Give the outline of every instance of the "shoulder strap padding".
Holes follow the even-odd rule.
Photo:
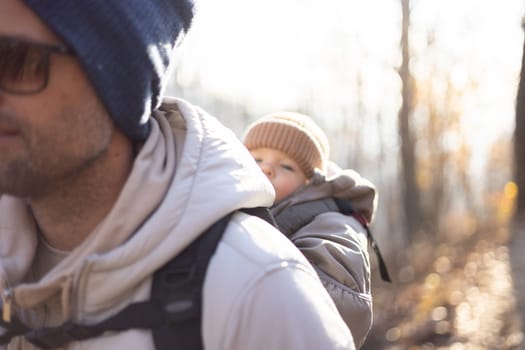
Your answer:
[[[167,319],[162,326],[153,330],[153,337],[156,350],[171,349],[175,347],[182,349],[203,349],[203,343],[201,335],[202,289],[208,265],[222,237],[230,218],[231,214],[224,217],[218,221],[202,234],[182,252],[155,273],[152,288],[151,299],[160,301],[164,308]]]

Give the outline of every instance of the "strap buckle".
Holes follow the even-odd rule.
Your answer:
[[[77,341],[90,338],[100,334],[104,331],[95,326],[94,327],[77,325],[71,322],[66,322],[60,326],[31,330],[26,332],[25,336],[28,341],[37,346],[44,349],[50,349],[60,347],[73,341]]]
[[[12,318],[10,322],[6,322],[0,319],[0,326],[5,330],[0,336],[0,345],[4,345],[9,343],[13,337],[17,336],[22,335],[30,329],[16,318]]]

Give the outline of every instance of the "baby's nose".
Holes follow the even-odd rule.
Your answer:
[[[263,172],[268,178],[272,178],[273,177],[275,173],[274,172],[273,166],[272,166],[269,164],[265,163],[261,163],[260,166]]]

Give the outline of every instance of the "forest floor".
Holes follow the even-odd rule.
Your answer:
[[[494,228],[485,232],[477,232],[467,239],[452,243],[423,242],[415,245],[407,251],[407,263],[394,275],[394,282],[390,284],[373,280],[374,314],[374,325],[362,350],[474,350],[489,349],[500,350],[521,349],[523,338],[515,309],[507,243],[507,232],[505,228]]]

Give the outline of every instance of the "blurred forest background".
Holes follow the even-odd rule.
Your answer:
[[[379,208],[372,228],[394,281],[391,285],[381,281],[376,266],[373,279],[374,325],[364,349],[525,349],[524,325],[525,295],[525,193],[517,188],[525,188],[525,89],[520,84],[524,40],[522,19],[525,14],[525,2],[521,0],[232,0],[199,0],[198,11],[193,27],[178,53],[179,59],[167,92],[186,98],[217,117],[240,137],[247,124],[265,114],[280,110],[298,111],[312,116],[326,131],[331,141],[331,158],[341,166],[355,169],[375,183],[379,191]]]

